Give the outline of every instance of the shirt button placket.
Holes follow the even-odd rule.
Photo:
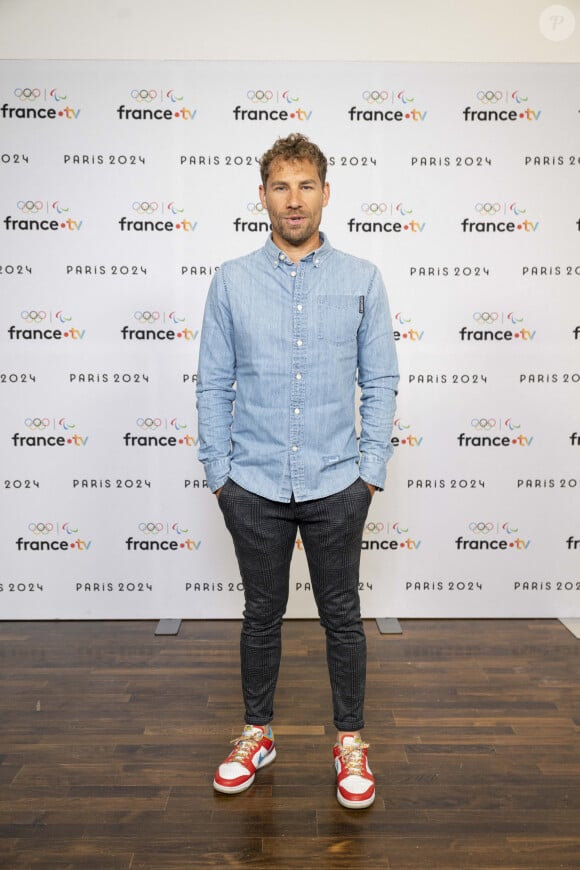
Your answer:
[[[306,355],[308,350],[306,339],[306,318],[303,297],[303,288],[305,272],[305,265],[301,263],[290,271],[290,276],[294,282],[293,293],[293,344],[290,401],[290,454],[291,476],[293,490],[298,495],[303,495],[304,479],[304,469],[301,451],[303,439],[304,383],[303,373],[305,369]]]

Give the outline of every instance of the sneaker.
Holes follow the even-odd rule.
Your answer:
[[[337,799],[342,806],[353,809],[359,809],[369,807],[375,799],[375,782],[367,760],[367,751],[369,744],[363,742],[360,737],[347,734],[342,737],[341,744],[336,744],[333,749],[337,778]]]
[[[228,794],[238,793],[250,787],[255,779],[256,770],[269,764],[276,758],[273,733],[268,726],[258,726],[246,725],[241,736],[233,741],[235,747],[230,754],[219,767],[214,778],[213,786],[217,791]]]

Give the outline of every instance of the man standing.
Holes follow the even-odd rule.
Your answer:
[[[319,148],[300,133],[278,140],[261,158],[260,200],[270,217],[272,233],[261,250],[225,263],[212,280],[204,314],[197,384],[200,448],[199,455],[233,540],[244,588],[245,604],[240,647],[246,728],[216,773],[213,788],[227,794],[242,792],[253,783],[257,769],[273,761],[276,754],[271,724],[281,651],[281,629],[288,598],[290,562],[299,528],[321,623],[324,628],[337,741],[333,751],[337,773],[337,798],[343,806],[356,809],[371,806],[376,791],[362,736],[367,644],[360,615],[358,584],[363,529],[373,493],[384,486],[398,379],[395,347],[385,288],[375,265],[333,249],[319,227],[331,191],[326,180],[327,161]],[[361,433],[357,442],[355,423],[355,385],[359,381]]]

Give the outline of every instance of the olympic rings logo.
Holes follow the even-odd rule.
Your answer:
[[[491,215],[497,214],[501,209],[501,205],[498,203],[491,203],[488,202],[484,203],[477,203],[475,207],[476,212]]]
[[[161,314],[157,311],[138,311],[134,313],[134,319],[140,322],[151,323],[157,321]]]
[[[269,90],[249,90],[247,93],[247,98],[252,102],[257,103],[259,102],[263,103],[267,102],[271,100],[273,96],[273,92]]]
[[[368,522],[365,527],[366,531],[372,534],[378,534],[384,530],[384,524],[381,522]]]
[[[14,90],[14,94],[18,99],[25,100],[30,100],[30,101],[38,99],[40,97],[41,93],[40,89],[36,88],[17,88]]]
[[[157,534],[163,531],[164,527],[162,523],[146,522],[141,522],[138,526],[139,530],[144,534]]]
[[[263,214],[267,209],[260,203],[248,203],[246,207],[248,211],[252,214],[259,215]]]
[[[388,205],[385,203],[376,203],[362,203],[361,210],[365,213],[378,214],[382,214],[388,209]]]
[[[498,102],[502,99],[503,95],[501,91],[490,91],[492,90],[485,91],[481,90],[477,92],[477,98],[480,102],[488,104],[494,104]]]
[[[489,430],[495,428],[497,421],[493,418],[475,418],[471,420],[471,426],[478,430]]]
[[[43,311],[38,311],[33,310],[29,311],[22,311],[20,315],[23,320],[27,322],[33,323],[37,323],[42,321],[46,318],[47,314]]]
[[[42,430],[47,429],[50,425],[50,420],[47,418],[40,418],[26,418],[24,422],[26,427],[30,429]]]
[[[28,530],[37,535],[46,535],[51,533],[54,529],[53,523],[40,523],[30,523],[28,526]]]
[[[489,522],[483,522],[471,522],[469,525],[469,530],[475,534],[487,534],[494,529],[494,524]]]
[[[473,314],[473,318],[476,322],[489,323],[493,323],[498,319],[499,315],[497,312],[476,312]]]
[[[132,206],[133,210],[140,214],[150,214],[155,212],[158,208],[158,203],[154,202],[148,202],[144,201],[142,202],[133,202]]]
[[[362,92],[363,99],[368,103],[381,104],[387,100],[389,96],[388,92],[386,90],[378,91],[380,90],[367,91]]]
[[[36,213],[42,210],[44,206],[44,203],[40,201],[30,201],[32,200],[25,201],[21,200],[17,202],[17,208],[21,211],[25,213]]]
[[[131,92],[131,97],[135,100],[139,102],[150,102],[157,98],[158,92],[154,89],[146,90],[148,89],[133,89]]]
[[[159,428],[162,424],[162,420],[159,418],[139,418],[135,421],[138,427],[144,429],[155,429]]]

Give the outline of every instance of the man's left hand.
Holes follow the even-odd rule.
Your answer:
[[[371,494],[371,497],[374,496],[375,490],[376,492],[376,488],[374,485],[367,483],[367,485]]]

